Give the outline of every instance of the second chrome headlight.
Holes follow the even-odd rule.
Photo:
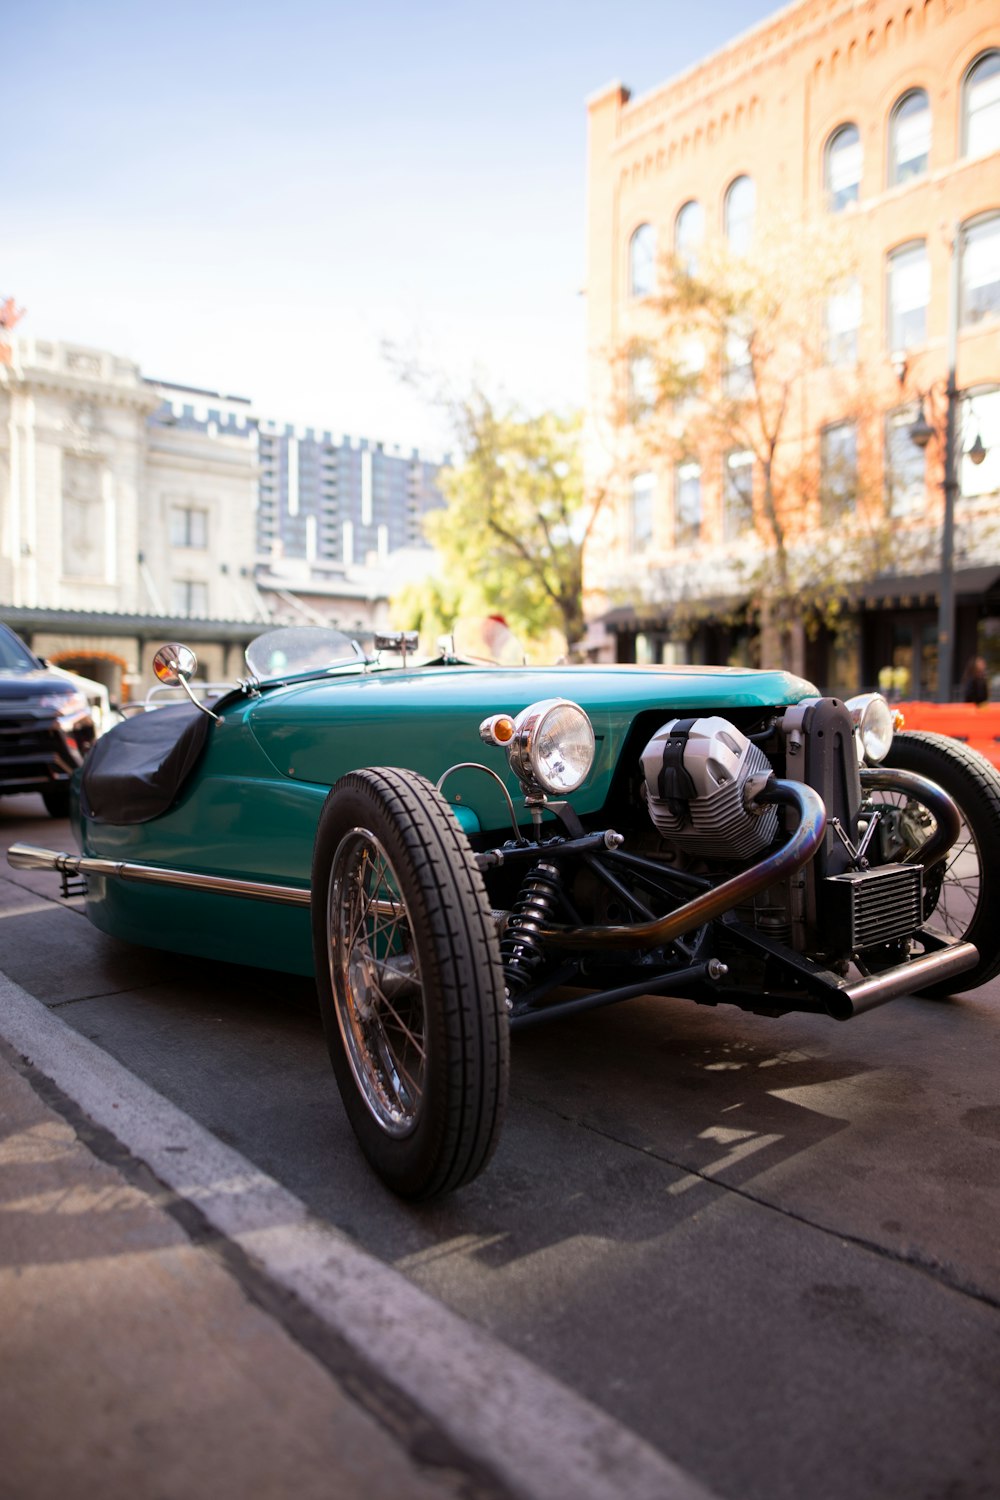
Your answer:
[[[555,698],[531,704],[519,713],[514,722],[514,734],[508,748],[510,766],[525,787],[536,786],[553,795],[565,795],[578,789],[592,768],[595,750],[595,737],[589,717],[580,706],[568,700]]]
[[[891,747],[894,731],[894,714],[886,701],[878,692],[856,696],[846,700],[846,706],[851,713],[865,758],[869,763],[878,764],[885,760]]]

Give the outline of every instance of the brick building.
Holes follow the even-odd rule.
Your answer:
[[[822,686],[840,690],[873,684],[886,664],[905,669],[911,695],[932,694],[936,671],[944,416],[949,322],[957,323],[956,672],[975,649],[1000,664],[1000,13],[994,0],[801,0],[677,78],[637,99],[615,84],[589,100],[588,306],[590,483],[609,493],[585,566],[586,604],[592,637],[621,660],[750,660],[761,647],[752,601],[740,598],[738,558],[760,543],[760,475],[754,454],[716,447],[639,464],[629,427],[609,421],[623,351],[645,334],[671,264],[688,264],[716,240],[749,255],[762,226],[784,220],[849,227],[857,272],[815,315],[824,321],[823,359],[795,393],[795,419],[802,450],[818,469],[836,459],[849,505],[859,465],[873,474],[899,547],[877,572],[844,589],[846,628],[799,634],[796,664]],[[865,371],[872,397],[865,418],[838,406],[844,386],[824,365]],[[756,521],[757,541],[742,537],[727,523],[736,499]],[[922,401],[933,435],[923,451],[910,438]],[[703,605],[676,624],[678,592]],[[699,379],[719,381],[726,373],[706,367]]]

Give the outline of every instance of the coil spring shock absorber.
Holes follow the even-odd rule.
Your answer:
[[[542,945],[536,935],[539,928],[547,925],[558,902],[562,884],[561,872],[554,864],[540,861],[531,868],[522,886],[500,943],[508,996],[519,993],[528,987],[544,956]]]

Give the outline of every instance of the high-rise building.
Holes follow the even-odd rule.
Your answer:
[[[334,437],[331,432],[259,420],[260,490],[257,532],[258,556],[267,565],[285,559],[304,559],[321,574],[326,567],[385,566],[391,553],[427,545],[422,528],[423,515],[445,503],[436,482],[440,465],[413,450],[409,452],[364,438]]]
[[[859,510],[860,476],[882,500],[896,554],[875,573],[844,589],[839,627],[798,632],[796,664],[823,687],[839,690],[874,684],[881,669],[894,666],[912,696],[933,694],[936,677],[949,335],[957,344],[955,555],[955,674],[974,651],[1000,669],[1000,11],[993,0],[799,0],[677,77],[637,99],[617,83],[589,100],[588,295],[590,484],[609,495],[584,563],[587,615],[620,660],[750,660],[760,643],[752,601],[740,597],[741,565],[754,546],[767,557],[761,517],[762,456],[723,437],[683,453],[667,444],[640,454],[635,415],[617,425],[607,419],[624,366],[634,415],[647,407],[651,372],[641,353],[657,317],[657,295],[678,265],[690,269],[717,244],[747,256],[768,224],[848,231],[857,271],[817,312],[823,355],[790,395],[798,452],[812,497],[796,520],[802,535],[848,533]],[[701,367],[694,351],[680,351],[702,389],[745,390],[750,366],[737,328],[717,367]],[[684,434],[685,404],[679,395],[652,418]],[[870,401],[845,404],[844,391],[864,374]],[[924,449],[910,439],[922,410],[930,428]],[[923,537],[922,563],[903,560]]]

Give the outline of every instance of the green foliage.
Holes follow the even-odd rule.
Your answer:
[[[547,412],[532,416],[510,405],[501,409],[478,387],[465,398],[448,403],[461,458],[441,475],[447,506],[425,518],[426,533],[442,559],[443,577],[394,599],[394,617],[410,628],[434,621],[447,628],[457,615],[501,613],[515,632],[530,642],[558,628],[570,644],[583,635],[581,551],[596,507],[584,512],[580,448],[581,417]]]

